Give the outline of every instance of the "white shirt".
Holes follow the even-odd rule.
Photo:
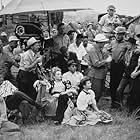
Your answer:
[[[65,86],[62,81],[58,82],[54,81],[54,86],[52,90],[52,93],[57,92],[61,93],[61,92],[65,91]]]
[[[87,53],[83,45],[82,46],[82,42],[79,46],[78,48],[76,44],[77,43],[73,43],[69,45],[68,52],[72,52],[76,53],[78,60],[82,61],[83,55],[84,57]]]
[[[94,104],[96,105],[95,94],[93,90],[89,90],[88,92],[90,93],[88,94],[82,90],[79,95],[77,99],[77,106],[78,110],[79,110],[83,111],[87,109],[89,105]]]
[[[77,86],[77,83],[78,85],[83,78],[83,74],[77,71],[75,73],[71,73],[69,70],[68,72],[64,73],[62,77],[62,80],[65,81],[69,80],[70,81],[72,86]]]
[[[99,23],[102,27],[102,31],[107,32],[109,32],[113,30],[114,29],[113,24],[114,23],[116,23],[121,24],[121,23],[117,15],[110,16],[109,14],[104,14],[106,15],[102,16],[99,22]]]
[[[36,59],[38,56],[38,55],[34,53],[30,48],[29,50],[28,50],[21,55],[20,66],[19,70],[20,69],[26,71],[26,68],[32,64]],[[35,67],[30,70],[31,71],[32,71],[36,69],[36,67]]]

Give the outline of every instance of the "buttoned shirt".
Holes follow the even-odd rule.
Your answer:
[[[121,24],[121,23],[117,15],[110,16],[109,14],[104,14],[106,15],[102,16],[99,22],[99,23],[102,27],[102,31],[103,30],[107,32],[112,32],[110,31],[114,30],[114,25],[112,24],[116,23]]]
[[[63,82],[64,81],[68,81],[69,80],[70,81],[72,86],[77,86],[83,78],[83,74],[77,71],[74,73],[73,73],[69,71],[65,73],[64,73],[62,77]]]
[[[84,111],[89,108],[87,107],[92,104],[95,104],[96,106],[95,93],[94,94],[93,90],[88,90],[88,93],[83,90],[82,90],[79,95],[77,99],[77,106],[78,110]]]
[[[104,79],[106,74],[106,69],[105,69],[106,67],[104,63],[102,62],[105,58],[105,54],[95,45],[94,46],[91,50],[88,55],[89,59],[89,64],[91,67],[90,72],[89,70],[88,76],[97,78],[98,79]]]
[[[70,52],[72,52],[76,53],[78,60],[82,62],[80,63],[84,63],[83,60],[84,62],[83,58],[87,53],[83,45],[82,46],[82,42],[78,47],[76,44],[77,43],[73,43],[69,46],[68,51]]]
[[[111,42],[112,50],[112,58],[116,63],[120,61],[124,61],[125,63],[125,54],[127,50],[128,43],[127,42],[123,40],[120,42],[119,42],[116,40],[115,40]]]
[[[28,67],[29,66],[37,59],[38,55],[39,54],[36,54],[30,49],[28,50],[21,55],[21,58],[20,65],[19,69],[24,71],[28,71],[27,69]],[[35,67],[33,67],[30,71],[34,71],[36,69],[36,65]]]

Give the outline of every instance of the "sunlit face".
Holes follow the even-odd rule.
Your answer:
[[[109,9],[108,12],[109,15],[112,16],[114,15],[115,11],[114,9]]]
[[[62,75],[61,71],[57,71],[54,76],[55,81],[56,80],[60,80],[58,81],[62,80]]]
[[[73,74],[76,70],[76,65],[72,65],[70,66],[69,67],[69,72],[70,70]]]
[[[32,50],[35,52],[38,52],[40,47],[39,43],[38,42],[36,43],[32,46]]]
[[[85,89],[91,89],[91,86],[92,84],[90,80],[89,80],[85,82],[87,83],[83,86],[84,88]]]

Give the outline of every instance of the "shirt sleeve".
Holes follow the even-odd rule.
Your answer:
[[[104,16],[102,17],[101,18],[99,22],[99,25],[103,26],[105,22],[105,17]]]
[[[88,91],[90,92],[91,100],[91,104],[92,104],[96,105],[95,94],[93,90]]]
[[[97,54],[98,53],[94,51],[96,50],[92,51],[90,51],[89,54],[89,59],[91,63],[92,66],[93,64],[93,66],[98,68],[102,66],[104,66],[105,63],[101,60],[99,58]]]
[[[29,55],[25,55],[23,58],[24,69],[25,68],[29,68],[27,67],[31,65],[31,64],[30,60]]]
[[[77,99],[77,106],[78,110],[84,111],[84,109],[85,111],[88,106],[88,103],[87,105],[85,94],[84,95],[83,91],[81,91]]]

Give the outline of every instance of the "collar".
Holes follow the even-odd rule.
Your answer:
[[[84,89],[83,88],[83,92],[87,93],[85,94],[91,94],[89,92]]]

